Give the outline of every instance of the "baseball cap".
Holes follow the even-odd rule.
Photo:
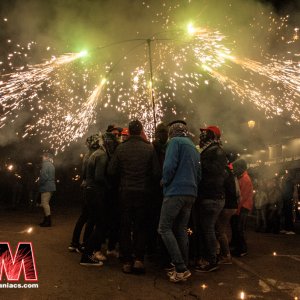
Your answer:
[[[215,133],[213,134],[217,135],[215,136],[219,138],[221,137],[221,133],[220,129],[216,126],[209,126],[205,128],[200,128],[200,131],[211,131]]]

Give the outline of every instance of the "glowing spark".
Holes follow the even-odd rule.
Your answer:
[[[241,300],[245,299],[245,293],[242,291],[240,294],[240,299],[243,299]]]

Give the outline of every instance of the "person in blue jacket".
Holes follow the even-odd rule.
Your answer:
[[[188,242],[187,227],[190,216],[192,206],[197,196],[198,184],[200,180],[200,156],[195,146],[189,137],[185,121],[177,121],[169,127],[169,136],[170,140],[167,147],[163,169],[163,174],[162,181],[164,197],[162,205],[158,231],[161,235],[163,241],[170,255],[172,262],[175,266],[174,270],[168,273],[169,278],[171,282],[185,281],[191,274],[187,267],[188,263]]]
[[[41,206],[43,207],[44,211],[44,218],[43,222],[39,224],[42,227],[50,227],[51,225],[51,216],[50,201],[53,194],[56,190],[55,179],[55,168],[53,162],[53,157],[51,153],[43,153],[42,158],[42,165],[40,173],[39,182],[39,191],[41,194]]]

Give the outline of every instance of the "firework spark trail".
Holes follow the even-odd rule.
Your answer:
[[[281,84],[285,86],[289,89],[295,91],[299,96],[300,88],[300,72],[299,63],[289,60],[284,60],[282,61],[271,58],[268,60],[272,61],[266,64],[248,59],[244,59],[234,58],[233,61],[240,65],[245,69],[251,70],[256,73],[265,76],[271,80]]]
[[[8,116],[12,115],[14,110],[22,108],[25,101],[31,101],[38,96],[37,92],[43,88],[41,87],[51,79],[50,75],[57,69],[62,66],[68,64],[81,57],[82,57],[82,53],[71,53],[62,55],[58,58],[54,57],[51,60],[41,64],[29,65],[27,71],[24,71],[24,67],[18,68],[15,73],[8,74],[1,76],[0,87],[0,104],[3,110],[3,114],[0,120],[0,128],[3,127]]]
[[[83,136],[87,131],[89,126],[94,123],[96,114],[95,110],[100,96],[106,83],[106,79],[104,77],[99,84],[93,90],[87,100],[80,105],[74,112],[70,112],[61,119],[61,112],[57,111],[46,115],[38,120],[36,124],[30,125],[26,128],[25,135],[30,134],[33,130],[40,131],[41,135],[46,137],[44,141],[43,138],[41,141],[51,142],[51,146],[56,152],[60,151],[64,151],[65,148],[69,146],[72,141],[75,141]]]

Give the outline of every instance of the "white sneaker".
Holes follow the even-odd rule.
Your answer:
[[[103,255],[101,251],[98,251],[93,254],[93,258],[99,261],[103,261],[107,260],[107,257],[104,255]]]
[[[289,235],[293,235],[297,234],[293,231],[286,231],[285,235],[286,234]]]
[[[179,272],[174,271],[169,278],[169,279],[171,282],[175,282],[176,284],[176,282],[185,281],[191,276],[191,272],[188,270],[186,271],[181,273]]]
[[[280,230],[280,233],[283,234],[287,233],[287,231],[285,230]]]

